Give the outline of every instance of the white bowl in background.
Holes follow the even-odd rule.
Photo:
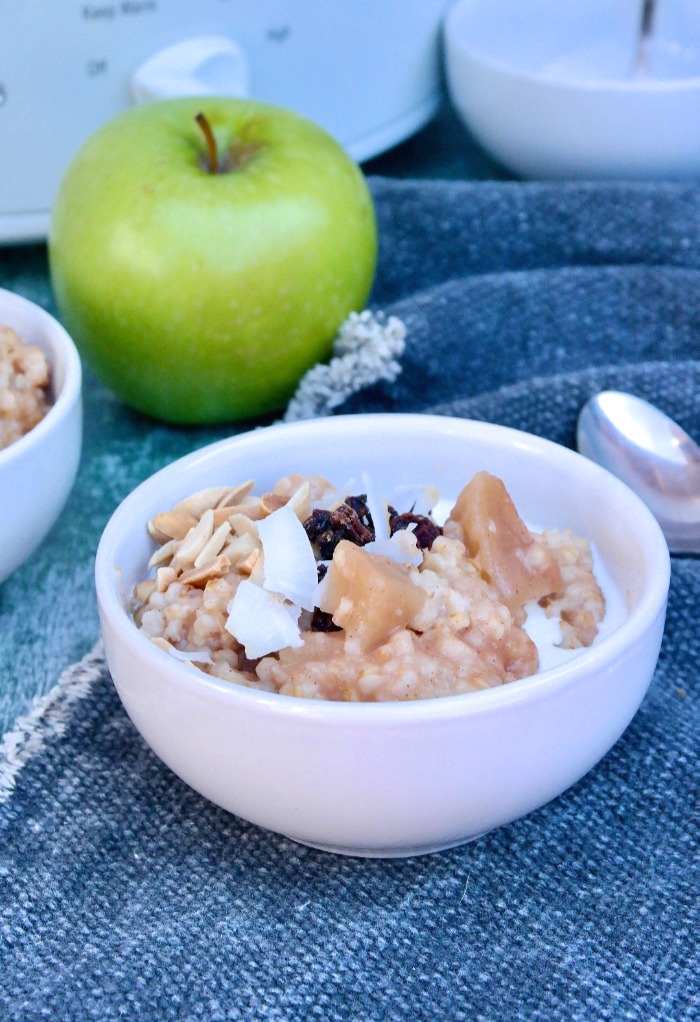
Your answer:
[[[25,342],[38,346],[44,351],[51,368],[51,406],[43,419],[26,434],[0,451],[0,583],[33,553],[47,535],[63,508],[74,483],[80,459],[82,434],[81,365],[77,350],[65,329],[45,310],[21,296],[0,288],[0,324],[11,327]]]
[[[546,0],[457,0],[445,19],[444,32],[446,74],[451,101],[477,140],[503,165],[523,177],[548,179],[605,178],[659,179],[696,175],[700,170],[700,6],[695,0],[666,0],[658,4],[646,73],[634,73],[642,0],[586,0],[585,4]]]
[[[612,475],[567,448],[505,427],[445,417],[397,414],[345,416],[270,427],[218,442],[171,464],[137,487],[117,509],[103,533],[96,558],[96,586],[106,653],[116,688],[134,724],[157,755],[193,788],[224,808],[256,824],[319,848],[363,856],[402,856],[433,851],[464,842],[538,808],[577,781],[603,757],[629,724],[651,681],[662,637],[669,576],[669,552],[656,521],[641,501]],[[542,527],[568,527],[592,540],[625,601],[621,625],[608,636],[556,668],[496,689],[409,703],[338,703],[260,692],[211,678],[160,650],[139,631],[124,607],[135,583],[145,577],[153,543],[146,531],[146,520],[198,489],[255,477],[259,493],[289,472],[318,473],[339,484],[366,471],[383,491],[401,484],[435,483],[445,498],[453,499],[475,471],[484,468],[503,478],[525,520]]]

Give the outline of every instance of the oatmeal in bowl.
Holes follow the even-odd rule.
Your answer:
[[[50,406],[51,370],[44,351],[37,345],[29,345],[10,327],[0,323],[0,450],[6,447],[27,433],[43,419]]]
[[[368,493],[349,493],[319,476],[286,475],[269,492],[255,495],[253,480],[196,492],[148,521],[148,533],[159,544],[149,563],[153,575],[134,586],[132,608],[138,628],[165,652],[216,678],[280,694],[356,702],[423,699],[487,689],[537,673],[540,663],[538,647],[526,628],[534,606],[557,625],[549,644],[564,652],[587,647],[595,640],[606,611],[606,599],[594,575],[590,543],[568,530],[535,533],[523,523],[502,481],[482,469],[462,489],[443,523],[428,509],[417,511],[418,505],[440,501],[434,486],[421,487],[402,511],[383,498],[374,483],[365,477]]]
[[[63,508],[74,482],[79,463],[82,433],[81,388],[81,364],[76,348],[64,328],[46,310],[18,295],[0,288],[0,493],[12,495],[12,500],[0,500],[0,583],[27,559],[44,539]]]
[[[630,722],[651,680],[662,636],[669,571],[668,550],[652,514],[626,486],[582,456],[540,438],[486,423],[424,415],[356,415],[268,427],[215,443],[168,466],[137,487],[115,511],[98,545],[95,578],[106,657],[116,689],[133,722],[155,753],[195,790],[242,818],[307,844],[353,855],[409,856],[458,844],[533,810],[575,783],[607,752]]]

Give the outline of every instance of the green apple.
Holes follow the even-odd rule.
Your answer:
[[[131,108],[112,119],[87,140],[67,169],[53,210],[49,236],[50,277],[60,314],[89,366],[124,402],[154,417],[175,423],[214,423],[258,416],[283,407],[306,369],[328,357],[337,328],[350,312],[365,306],[376,267],[377,237],[373,204],[364,176],[343,148],[317,125],[284,108],[247,100],[208,97],[165,100]]]

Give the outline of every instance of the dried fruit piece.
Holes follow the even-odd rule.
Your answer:
[[[315,509],[303,524],[310,541],[315,544],[322,559],[327,560],[331,559],[337,546],[343,539],[361,547],[374,539],[374,532],[365,525],[358,514],[346,502],[331,510]]]
[[[398,531],[408,529],[411,525],[416,526],[413,530],[419,549],[430,549],[435,539],[442,534],[442,529],[433,519],[428,516],[410,512],[400,513],[390,506],[389,511],[389,524],[392,537]]]

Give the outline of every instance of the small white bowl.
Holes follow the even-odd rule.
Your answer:
[[[74,484],[80,458],[82,435],[81,364],[76,348],[65,329],[45,310],[19,295],[0,289],[0,324],[10,326],[25,342],[41,347],[51,367],[52,405],[43,419],[25,435],[0,451],[0,583],[6,578],[36,550],[56,521]]]
[[[578,780],[610,749],[630,722],[650,683],[661,642],[670,569],[668,551],[660,529],[643,503],[617,479],[580,455],[545,440],[503,427],[446,417],[411,415],[346,416],[270,427],[213,444],[166,467],[137,488],[118,508],[104,531],[97,554],[96,583],[106,655],[119,694],[133,722],[157,755],[198,792],[237,815],[301,842],[334,851],[363,856],[407,856],[457,845],[536,809]],[[255,477],[261,491],[289,472],[319,473],[339,484],[366,471],[384,491],[401,484],[435,483],[445,498],[452,500],[474,472],[484,468],[503,478],[524,518],[539,527],[571,527],[594,542],[626,605],[621,625],[608,636],[555,669],[492,690],[410,703],[336,703],[259,692],[210,678],[161,651],[139,632],[124,607],[134,584],[143,578],[153,545],[146,531],[146,520],[197,489]]]
[[[450,97],[459,114],[482,146],[506,167],[523,177],[552,179],[577,178],[677,178],[698,174],[700,165],[700,5],[669,0],[659,4],[645,73],[635,73],[637,41],[641,17],[641,0],[588,0],[584,3],[561,3],[539,0],[458,0],[448,13],[444,28],[446,74]]]

